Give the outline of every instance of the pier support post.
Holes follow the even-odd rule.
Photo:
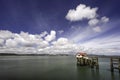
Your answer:
[[[96,59],[96,69],[99,69],[98,57]]]
[[[113,72],[114,68],[113,70],[113,61],[111,57],[110,64],[111,68],[111,72]]]
[[[119,70],[119,74],[120,72],[120,58],[111,58],[110,63],[111,68],[111,72],[115,71],[113,70],[115,69]]]
[[[99,57],[92,57],[91,60],[90,64],[91,68],[97,67],[95,68],[98,69],[99,69],[98,58]]]
[[[120,74],[120,57],[119,59],[119,67],[118,65],[119,72]]]

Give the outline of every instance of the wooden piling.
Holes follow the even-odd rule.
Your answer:
[[[87,60],[84,58],[77,58],[77,65],[84,66],[88,65],[87,64]]]
[[[119,70],[119,74],[120,72],[120,58],[111,58],[110,63],[111,68],[111,72],[115,71],[113,70],[115,69]]]
[[[98,58],[99,57],[92,57],[91,60],[91,65],[90,63],[91,68],[97,67],[95,68],[98,69],[99,69]]]
[[[118,69],[119,67],[119,74],[120,72],[120,57],[119,60],[119,64]]]
[[[112,57],[110,61],[111,68],[111,72],[113,72],[113,62]]]

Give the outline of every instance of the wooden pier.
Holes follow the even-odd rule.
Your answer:
[[[77,58],[77,65],[84,66],[91,66],[89,67],[99,69],[99,66],[98,57],[90,57],[87,59],[83,57],[79,58]],[[119,74],[120,72],[120,57],[118,58],[112,57],[114,58],[110,58],[110,64],[111,72],[114,72],[114,69],[119,70]]]
[[[96,69],[99,69],[98,58],[99,57],[92,57],[88,59],[87,59],[83,57],[81,58],[77,58],[77,65],[84,66],[90,66],[92,68],[96,67]]]
[[[110,64],[111,68],[111,72],[115,71],[113,70],[115,69],[119,70],[119,74],[120,72],[120,58],[111,58]]]
[[[91,66],[89,67],[93,68],[99,69],[99,64],[98,57],[88,57],[86,53],[81,52],[76,55],[77,61],[77,65],[82,66]],[[119,74],[120,72],[120,57],[111,57],[110,60],[110,64],[111,72],[115,71],[113,70],[115,69],[119,70]]]

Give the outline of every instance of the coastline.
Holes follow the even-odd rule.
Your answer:
[[[9,53],[0,53],[0,56],[75,56],[75,54],[23,54]],[[92,54],[88,54],[88,57],[96,57],[105,58],[109,58],[113,57],[120,58],[120,55],[98,55],[94,54],[96,55]]]

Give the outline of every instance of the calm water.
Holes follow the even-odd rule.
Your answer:
[[[120,75],[117,70],[113,73],[110,72],[110,67],[109,63],[110,63],[108,58],[101,58],[99,59],[100,69],[98,70],[92,69],[88,67],[81,67],[76,65],[76,58],[73,56],[0,56],[0,80],[120,80]]]

